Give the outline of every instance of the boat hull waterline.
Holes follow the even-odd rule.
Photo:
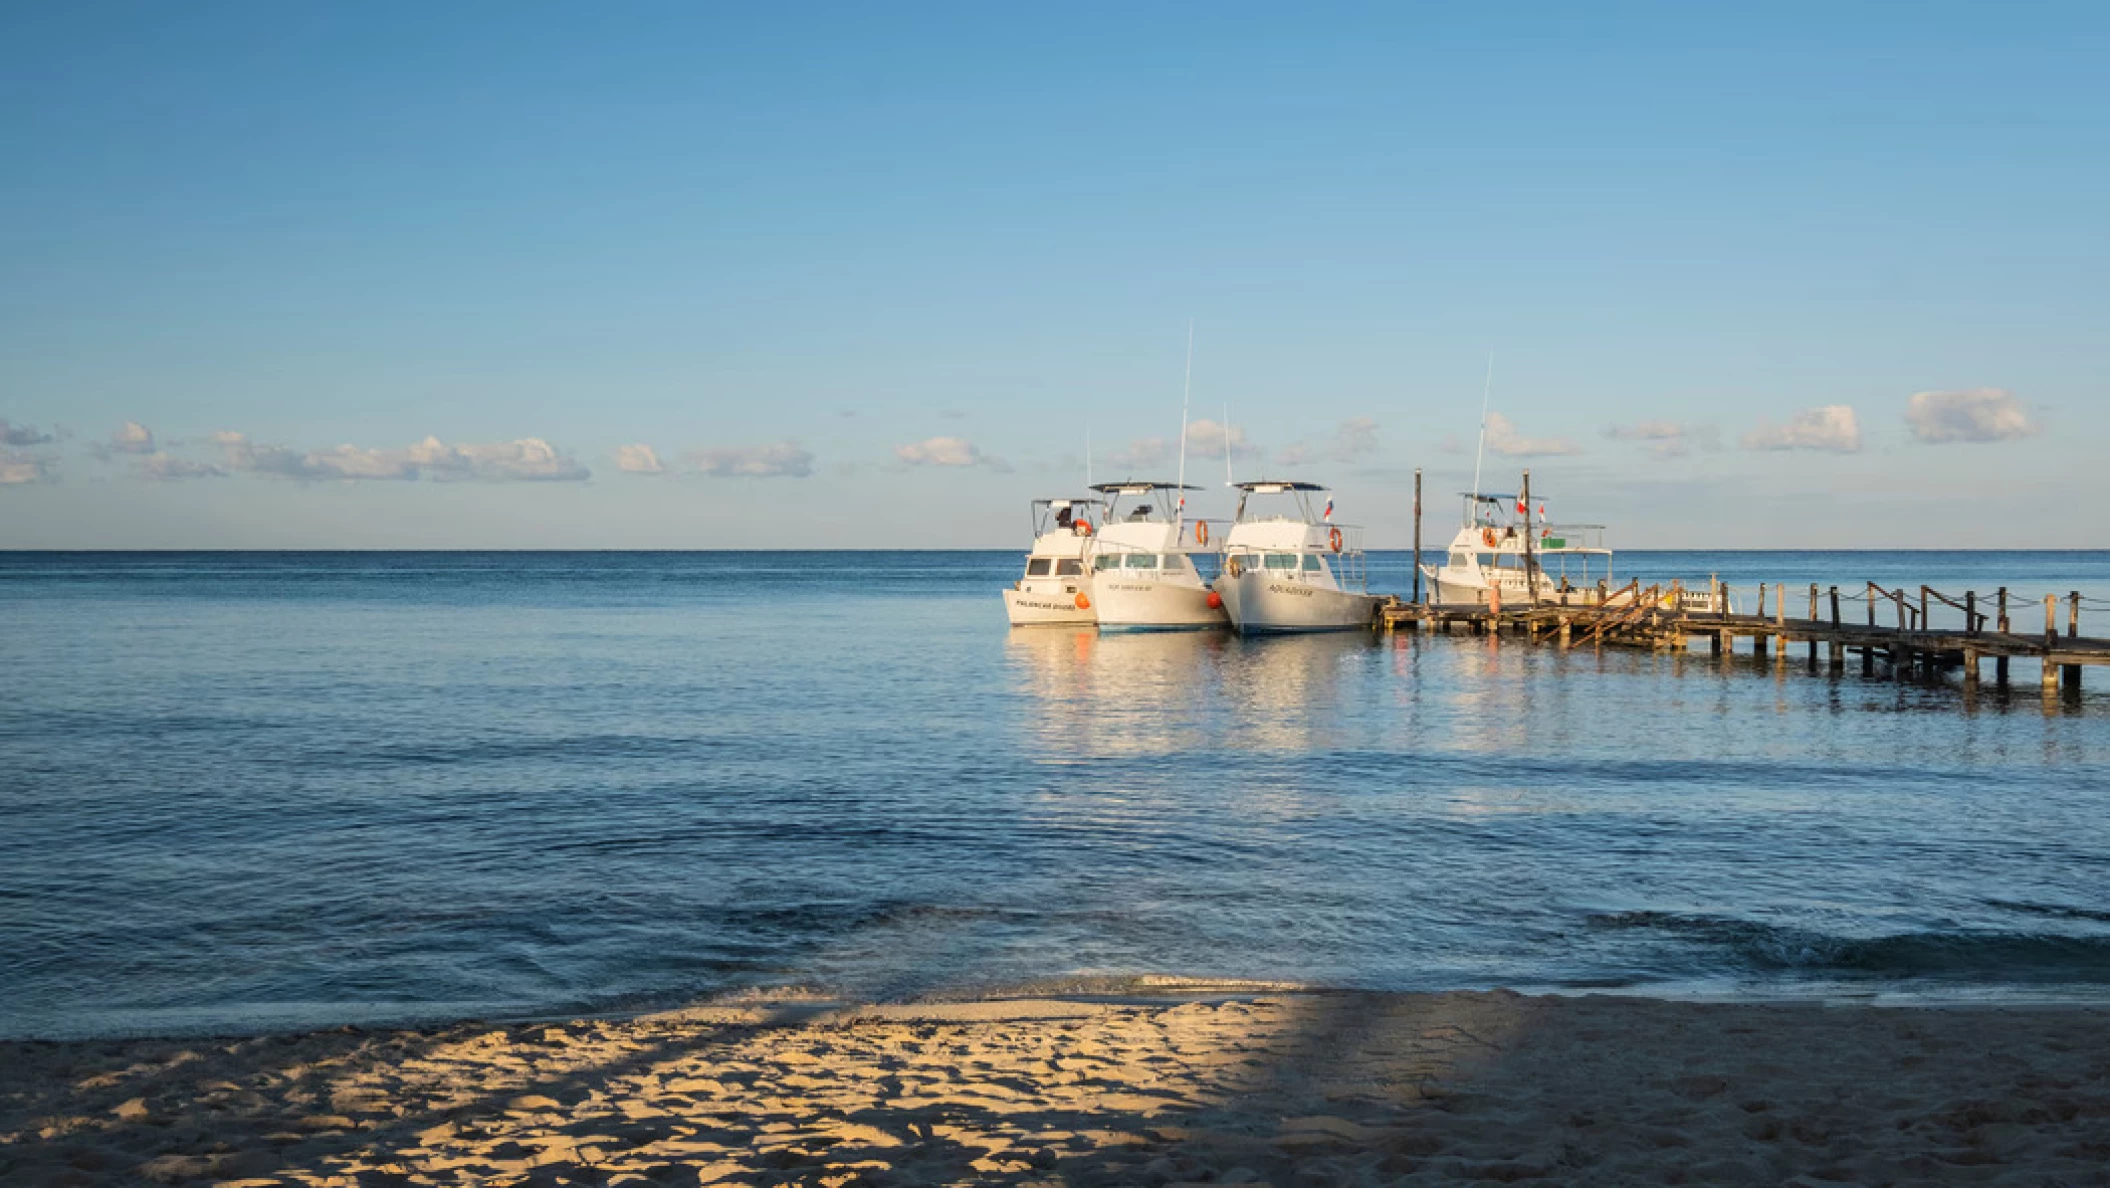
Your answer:
[[[1091,626],[1098,620],[1092,598],[1080,592],[1075,594],[1048,594],[1013,589],[1002,591],[1011,626]]]
[[[1374,623],[1381,596],[1326,588],[1319,585],[1269,576],[1266,572],[1249,571],[1236,575],[1226,574],[1218,578],[1215,586],[1233,627],[1242,634],[1331,631],[1368,628]]]
[[[1171,582],[1110,579],[1103,573],[1094,579],[1094,596],[1100,629],[1117,631],[1194,630],[1226,627],[1230,623],[1223,608],[1209,606],[1210,590],[1205,587]]]

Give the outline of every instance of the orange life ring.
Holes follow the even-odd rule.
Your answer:
[[[1089,537],[1094,530],[1089,520],[1079,519],[1074,522],[1073,529],[1076,535]]]
[[[1343,539],[1341,531],[1338,527],[1332,527],[1329,532],[1329,545],[1331,550],[1336,553],[1341,552],[1343,545]]]
[[[1086,610],[1091,608],[1091,602],[1088,596],[1082,593],[1078,593],[1074,600],[1076,608],[1080,610]]]
[[[1194,527],[1195,540],[1197,544],[1206,545],[1208,541],[1208,532],[1206,521],[1197,521]]]
[[[1498,543],[1498,538],[1495,532],[1492,528],[1484,528],[1482,537],[1483,542],[1488,548],[1496,547]]]

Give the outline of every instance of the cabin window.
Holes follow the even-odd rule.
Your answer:
[[[1059,559],[1056,564],[1055,576],[1080,576],[1084,572],[1082,560],[1077,559]]]
[[[1271,553],[1266,555],[1265,562],[1265,568],[1270,570],[1287,571],[1294,571],[1298,565],[1298,559],[1295,554],[1281,553]]]
[[[1120,568],[1120,558],[1116,555],[1101,555],[1095,558],[1094,565],[1094,572]]]
[[[1303,571],[1309,573],[1323,573],[1323,566],[1317,554],[1306,554],[1303,558]]]
[[[1047,558],[1030,558],[1027,563],[1026,575],[1030,577],[1049,576],[1051,561]]]
[[[1450,555],[1450,566],[1456,568],[1469,568],[1473,563],[1471,555],[1463,552],[1455,552]]]
[[[1168,573],[1178,573],[1184,569],[1182,556],[1175,554],[1168,554],[1161,557],[1161,568]]]
[[[1154,555],[1135,553],[1126,555],[1125,567],[1131,569],[1150,569],[1155,567],[1156,560]]]

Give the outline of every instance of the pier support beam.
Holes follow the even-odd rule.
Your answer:
[[[2047,653],[2041,665],[2041,686],[2043,694],[2048,697],[2056,696],[2057,690],[2057,676],[2058,668]]]
[[[1829,643],[1828,647],[1829,655],[1829,667],[1832,672],[1838,672],[1843,671],[1845,664],[1845,643],[1836,640]]]
[[[1963,653],[1963,680],[1966,690],[1976,690],[1980,682],[1980,654],[1974,649],[1967,648]]]

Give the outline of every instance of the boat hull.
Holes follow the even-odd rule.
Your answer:
[[[1009,621],[1012,626],[1091,626],[1098,620],[1092,597],[1085,592],[1043,592],[1008,589],[1002,592]]]
[[[1194,630],[1228,626],[1229,620],[1224,610],[1207,604],[1211,591],[1205,587],[1172,582],[1113,579],[1102,573],[1094,581],[1094,598],[1101,630],[1145,631],[1150,630]]]
[[[1373,625],[1381,598],[1373,595],[1330,589],[1302,582],[1284,580],[1251,570],[1236,576],[1225,574],[1215,584],[1231,623],[1240,634],[1334,631],[1367,628]]]

